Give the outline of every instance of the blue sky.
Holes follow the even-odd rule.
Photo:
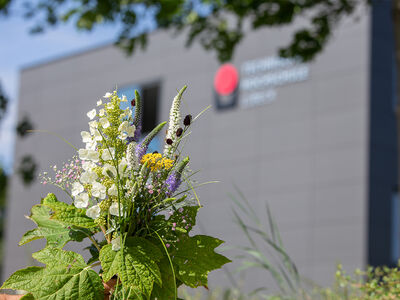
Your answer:
[[[50,60],[53,58],[70,54],[72,52],[80,51],[110,42],[116,37],[117,29],[115,26],[105,25],[91,32],[79,32],[70,24],[63,24],[54,29],[48,30],[45,33],[33,35],[29,34],[29,28],[33,25],[31,21],[23,19],[15,14],[10,14],[13,16],[8,18],[0,17],[0,39],[1,43],[0,52],[0,79],[3,89],[10,100],[8,112],[6,117],[0,124],[0,164],[9,172],[11,172],[14,147],[16,119],[17,114],[19,79],[19,70],[25,66],[35,63]],[[147,24],[141,24],[142,29],[154,25],[147,21]]]

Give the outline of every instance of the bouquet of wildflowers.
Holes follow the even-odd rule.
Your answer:
[[[165,126],[166,122],[161,123],[141,139],[141,100],[137,91],[130,107],[121,110],[121,102],[127,102],[126,97],[119,98],[116,91],[105,94],[104,99],[97,101],[97,108],[88,112],[89,122],[89,131],[81,131],[84,148],[77,150],[77,155],[60,168],[54,167],[55,177],[51,178],[47,173],[42,174],[44,184],[51,183],[61,189],[66,202],[60,201],[52,192],[32,208],[30,218],[38,227],[29,231],[21,238],[20,245],[42,238],[48,240],[45,248],[33,254],[33,258],[46,265],[29,267],[15,272],[1,288],[23,290],[28,293],[22,299],[177,299],[177,287],[184,284],[190,287],[207,286],[208,273],[230,261],[213,250],[221,244],[221,240],[205,235],[188,235],[196,222],[196,214],[200,207],[190,178],[192,174],[188,168],[189,158],[181,155],[181,142],[187,135],[193,118],[188,114],[181,122],[180,105],[185,86],[173,99],[163,153],[147,153],[150,142]],[[90,240],[89,250],[92,257],[86,262],[80,254],[62,249],[70,241],[82,241],[86,238]]]

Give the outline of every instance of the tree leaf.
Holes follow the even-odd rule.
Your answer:
[[[223,241],[209,236],[201,235],[197,235],[185,239],[176,244],[176,250],[171,255],[173,258],[173,263],[177,265],[178,271],[176,277],[185,284],[191,287],[207,286],[207,281],[208,273],[211,271],[219,268],[230,261],[228,258],[215,252],[214,249],[224,242]]]
[[[51,216],[51,212],[50,208],[40,205],[34,205],[31,210],[31,214],[28,218],[37,224],[38,227],[25,233],[21,239],[18,245],[23,245],[34,240],[44,238],[47,240],[47,246],[62,248],[67,242],[72,240],[77,241],[82,241],[86,237],[84,233],[68,227],[68,226],[50,218]]]
[[[58,201],[55,195],[50,193],[42,200],[42,204],[50,208],[54,211],[54,213],[51,218],[60,221],[69,225],[74,226],[86,228],[90,228],[97,227],[93,219],[86,216],[86,209],[79,209],[72,205],[62,202]]]
[[[35,300],[35,299],[31,293],[27,293],[29,294],[25,294],[22,298],[21,296],[20,300]]]
[[[143,238],[134,237],[127,239],[125,245],[118,251],[113,251],[110,243],[101,249],[99,258],[104,272],[102,275],[105,282],[109,280],[117,273],[122,283],[126,287],[130,286],[136,294],[144,294],[148,299],[152,291],[154,282],[162,285],[160,270],[157,263],[162,257],[161,251],[155,245]]]

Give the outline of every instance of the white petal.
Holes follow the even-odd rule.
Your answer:
[[[117,177],[117,172],[115,167],[107,163],[103,167],[102,174],[109,177],[113,178]]]
[[[87,124],[89,124],[90,128],[97,128],[98,127],[98,123],[95,119],[94,121],[91,121]]]
[[[96,115],[96,109],[93,109],[87,113],[87,115],[91,121]]]
[[[122,95],[121,102],[127,102],[127,97],[124,95]]]
[[[115,251],[117,251],[121,249],[121,240],[119,235],[118,237],[112,240],[111,242],[112,246],[112,250]]]
[[[82,139],[83,143],[91,142],[92,140],[91,135],[90,133],[86,131],[82,131],[81,134]]]
[[[127,130],[129,126],[128,122],[127,121],[123,121],[118,128],[118,131],[123,132],[123,131],[127,131]]]
[[[83,183],[92,184],[98,177],[98,175],[94,172],[88,171],[86,171],[82,173],[80,177],[80,181]]]
[[[111,149],[104,149],[102,153],[102,159],[105,161],[112,160],[114,155],[115,155],[115,149],[113,148],[109,148]]]
[[[107,118],[105,117],[103,117],[99,119],[99,123],[101,124],[103,128],[107,128],[111,125],[110,124]]]
[[[105,114],[105,110],[104,109],[100,109],[99,114],[100,117],[103,117]]]
[[[98,162],[99,160],[99,153],[97,151],[93,150],[86,150],[88,151],[87,155],[87,159],[92,161],[94,162]]]
[[[86,208],[89,202],[89,197],[87,193],[81,193],[75,197],[75,199],[74,203],[75,207],[80,208]]]
[[[88,150],[86,149],[79,149],[78,152],[79,158],[82,160],[87,160],[87,158]]]
[[[123,205],[121,203],[119,204],[115,202],[113,203],[112,203],[109,209],[110,214],[116,216],[123,215]],[[118,207],[120,204],[120,210],[121,214],[118,213]]]
[[[97,102],[97,106],[103,105],[102,104],[102,99],[99,99]]]
[[[102,97],[107,98],[113,97],[112,96],[113,94],[108,92]]]
[[[100,211],[101,211],[99,206],[98,205],[94,205],[96,206],[93,206],[86,211],[86,215],[91,218],[94,219],[98,218],[100,215]]]
[[[93,162],[89,161],[84,161],[82,164],[82,168],[86,171],[90,171],[96,166]]]
[[[113,184],[108,190],[108,194],[111,196],[118,196],[118,191],[115,184]]]
[[[74,182],[72,186],[72,190],[71,192],[74,197],[80,193],[84,191],[84,187],[78,182]]]

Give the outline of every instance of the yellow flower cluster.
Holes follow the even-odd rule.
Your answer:
[[[143,156],[141,162],[143,164],[147,163],[147,167],[149,167],[152,171],[156,171],[162,169],[168,170],[172,168],[173,164],[173,160],[167,158],[161,157],[163,156],[159,153],[150,153]]]

